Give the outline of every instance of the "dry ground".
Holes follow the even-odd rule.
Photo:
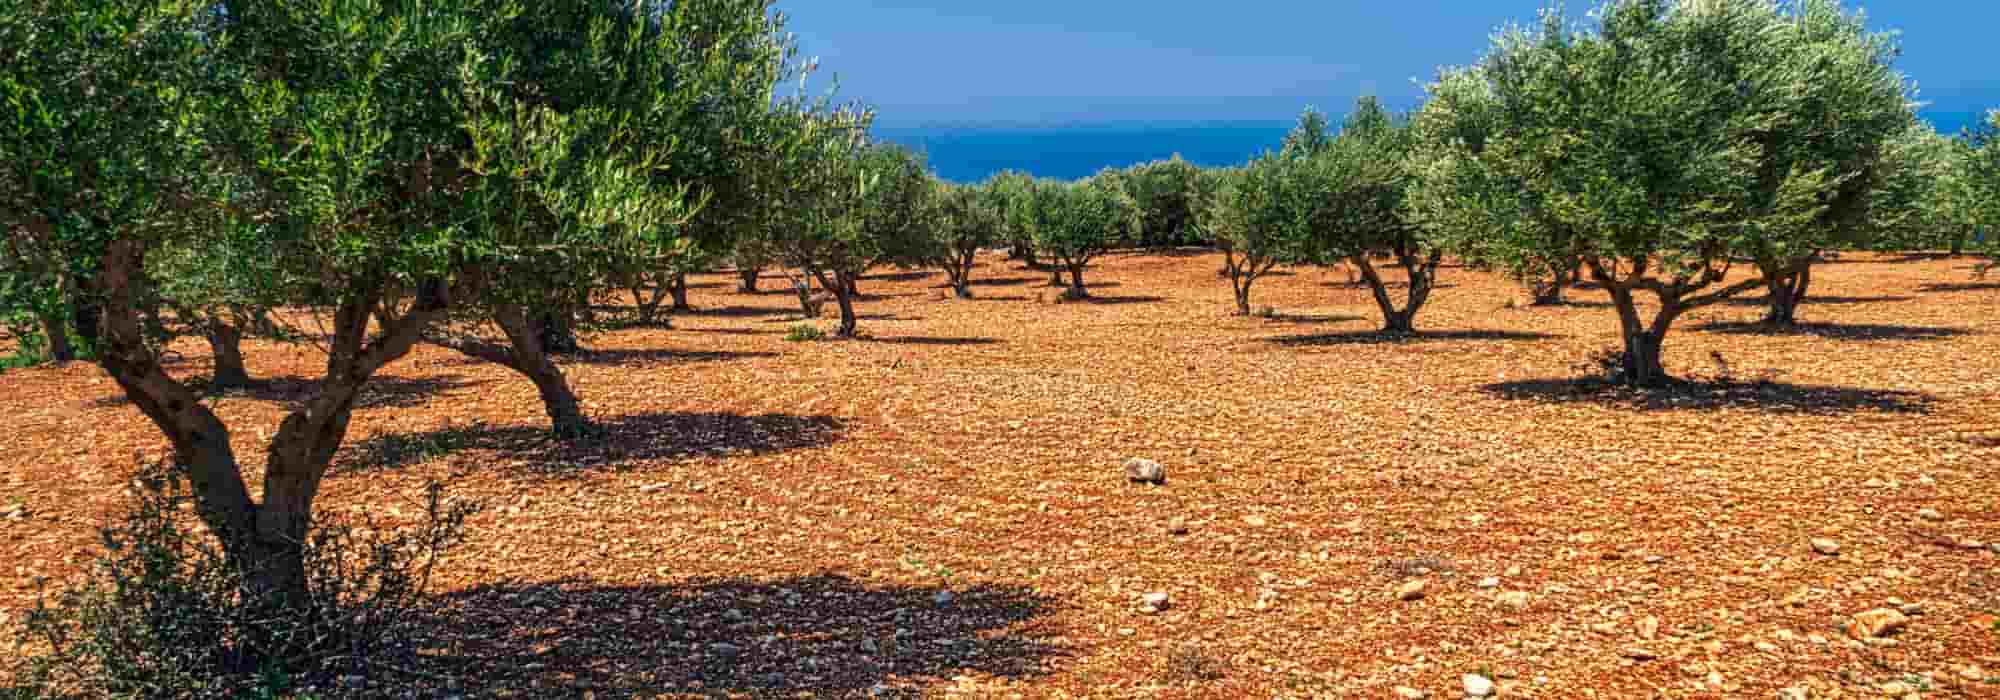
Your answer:
[[[1782,687],[1810,687],[1814,697],[1879,695],[1887,682],[1934,697],[2000,697],[2000,550],[1961,546],[2000,538],[2000,285],[1973,283],[1964,261],[1854,257],[1821,267],[1802,330],[1773,334],[1727,324],[1757,318],[1754,302],[1699,310],[1669,338],[1669,367],[1686,377],[1717,374],[1716,352],[1741,383],[1649,397],[1575,386],[1591,354],[1615,343],[1615,320],[1596,292],[1565,308],[1512,308],[1519,290],[1494,276],[1451,268],[1413,340],[1372,337],[1375,310],[1339,270],[1295,269],[1261,283],[1255,298],[1276,317],[1233,318],[1214,254],[1114,254],[1090,271],[1098,300],[1045,305],[1044,275],[989,258],[973,301],[941,300],[942,275],[884,273],[864,282],[864,341],[792,343],[782,337],[797,320],[788,294],[736,295],[730,276],[703,276],[674,329],[603,332],[566,371],[610,437],[570,447],[545,443],[533,387],[502,370],[429,348],[394,366],[358,417],[321,501],[324,512],[375,511],[402,518],[428,479],[491,504],[441,574],[443,612],[428,651],[471,696],[856,695],[1011,697],[1392,697],[1398,685],[1453,698],[1465,673],[1491,674],[1507,697],[1773,697]],[[0,523],[0,614],[19,615],[40,576],[70,576],[91,556],[92,528],[121,505],[134,449],[158,453],[163,443],[99,370],[83,364],[0,374],[8,420],[0,455]],[[251,342],[251,370],[280,382],[214,399],[248,460],[319,361],[308,348]],[[1844,621],[1896,598],[1923,610],[1889,646],[1851,643]],[[1167,463],[1168,486],[1128,486],[1118,468],[1131,455]],[[1417,576],[1430,582],[1422,600],[1399,601],[1392,591]],[[1139,611],[1138,597],[1157,590],[1173,599],[1158,615]],[[180,373],[206,373],[199,347],[187,344]],[[1810,538],[1838,540],[1839,556],[1814,554]],[[1520,609],[1497,603],[1509,591],[1529,594]]]

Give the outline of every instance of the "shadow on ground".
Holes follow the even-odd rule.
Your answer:
[[[510,468],[553,476],[573,475],[581,471],[613,469],[632,462],[715,454],[762,454],[829,445],[843,438],[847,426],[836,417],[775,414],[751,416],[723,413],[648,413],[596,419],[590,436],[572,440],[556,440],[546,424],[495,426],[479,422],[418,432],[376,434],[345,447],[336,463],[345,471],[390,469],[426,462],[465,452],[485,452],[512,459]]]
[[[1271,324],[1307,325],[1328,324],[1370,320],[1362,316],[1347,314],[1306,314],[1274,313],[1270,315],[1258,315],[1257,318]]]
[[[678,364],[701,362],[715,362],[748,359],[778,357],[778,353],[765,352],[713,351],[684,351],[665,349],[596,349],[563,356],[558,360],[562,364],[614,365]]]
[[[1863,296],[1826,296],[1810,295],[1799,305],[1803,308],[1818,305],[1847,305],[1877,303],[1891,303],[1911,301],[1916,297],[1895,295]],[[1735,297],[1719,302],[1724,305],[1743,307],[1762,307],[1770,305],[1768,297],[1758,296],[1756,297]]]
[[[389,408],[405,408],[421,405],[434,396],[449,391],[489,384],[491,380],[467,380],[458,374],[418,379],[378,375],[368,380],[355,404],[356,409]],[[254,379],[249,386],[217,390],[209,389],[209,377],[198,377],[188,382],[190,388],[199,393],[228,398],[240,398],[284,404],[293,407],[300,406],[317,394],[320,380],[295,376]],[[129,403],[129,399],[121,393],[91,401],[93,406],[115,406]]]
[[[1631,388],[1596,378],[1523,380],[1483,385],[1480,390],[1500,399],[1557,403],[1592,403],[1644,411],[1748,409],[1778,413],[1830,415],[1864,411],[1895,413],[1928,413],[1937,400],[1931,395],[1919,392],[1835,386],[1804,385],[1767,381],[1680,381],[1664,387],[1649,389]]]
[[[1936,340],[1972,334],[1972,330],[1959,328],[1915,326],[1892,324],[1797,323],[1785,326],[1757,323],[1731,322],[1717,322],[1694,326],[1695,330],[1737,335],[1798,336],[1813,336],[1832,339],[1858,341]]]
[[[1166,301],[1165,297],[1148,295],[1106,296],[1094,294],[1080,299],[1062,299],[1064,304],[1110,305],[1143,304],[1156,303]],[[1091,285],[1093,289],[1099,285]]]
[[[2000,281],[1990,282],[1940,283],[1927,283],[1919,286],[1919,290],[1925,292],[1954,292],[2000,290]]]
[[[1543,333],[1495,330],[1448,330],[1444,331],[1420,331],[1414,334],[1396,334],[1377,331],[1274,336],[1266,338],[1266,342],[1291,347],[1391,344],[1406,344],[1449,341],[1527,341],[1552,339],[1557,336]]]
[[[483,586],[439,597],[439,610],[421,621],[421,646],[451,649],[451,654],[433,657],[426,670],[456,680],[474,696],[489,697],[505,689],[520,697],[642,697],[678,693],[789,697],[801,693],[823,696],[921,697],[929,687],[966,673],[1022,679],[1042,675],[1069,652],[1035,629],[1035,620],[1048,614],[1053,601],[1022,587],[985,586],[957,589],[911,586],[874,586],[837,575],[819,575],[765,582],[742,579],[708,579],[676,585],[608,586],[584,582]]]
[[[980,337],[934,337],[912,336],[893,336],[883,337],[871,336],[860,339],[867,342],[901,345],[938,346],[972,346],[998,344],[1002,341],[992,338]]]

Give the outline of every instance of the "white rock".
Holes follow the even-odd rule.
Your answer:
[[[1405,686],[1399,686],[1393,689],[1396,696],[1405,700],[1424,700],[1429,697],[1429,693],[1421,690]]]
[[[1126,461],[1123,466],[1126,478],[1133,483],[1139,483],[1161,485],[1165,484],[1167,479],[1165,466],[1158,462],[1147,459],[1134,457]]]
[[[1497,604],[1513,611],[1522,611],[1527,609],[1531,602],[1531,595],[1524,591],[1511,591],[1499,594],[1496,599]]]
[[[1937,510],[1929,508],[1923,508],[1918,513],[1919,517],[1925,520],[1929,520],[1933,521],[1942,520],[1944,516]]]
[[[1481,580],[1477,583],[1477,587],[1483,589],[1490,589],[1497,588],[1500,583],[1500,579],[1496,577],[1488,577]]]
[[[1824,538],[1815,538],[1810,541],[1811,547],[1814,551],[1826,556],[1837,556],[1840,551],[1840,544],[1835,540]]]
[[[1142,604],[1157,609],[1162,610],[1168,607],[1170,603],[1170,595],[1165,592],[1154,592],[1143,595],[1141,600]]]
[[[1396,590],[1396,597],[1403,601],[1413,601],[1425,597],[1428,581],[1424,579],[1415,579],[1399,586]]]
[[[1475,674],[1465,674],[1461,680],[1467,697],[1480,698],[1490,697],[1495,689],[1493,681],[1481,675]]]

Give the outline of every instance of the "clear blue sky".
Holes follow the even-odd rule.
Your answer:
[[[1152,0],[778,0],[807,56],[819,56],[824,71],[839,75],[842,96],[876,105],[884,124],[1116,121],[1287,120],[1308,103],[1337,113],[1358,94],[1373,94],[1402,107],[1414,105],[1437,66],[1471,64],[1483,53],[1493,29],[1510,21],[1530,22],[1543,3],[1539,0],[1233,0],[1201,3]],[[1969,112],[2000,105],[2000,78],[1991,60],[1992,29],[2000,24],[2000,0],[1878,0],[1864,5],[1875,28],[1901,30],[1904,55],[1898,66],[1916,81],[1937,112]],[[1592,3],[1570,2],[1578,14]]]

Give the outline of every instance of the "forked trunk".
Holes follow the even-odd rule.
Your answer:
[[[212,321],[206,325],[204,334],[211,348],[214,361],[214,371],[210,386],[221,389],[248,387],[252,382],[245,366],[240,344],[243,335],[240,329],[229,323]]]
[[[1648,325],[1641,320],[1631,287],[1599,276],[1599,280],[1610,293],[1620,320],[1623,351],[1620,361],[1620,381],[1628,385],[1642,387],[1655,387],[1667,384],[1672,380],[1663,366],[1662,356],[1663,341],[1673,322],[1684,310],[1676,299],[1662,299],[1662,306],[1656,313],[1652,323]]]
[[[1435,252],[1427,258],[1419,258],[1412,252],[1398,252],[1398,262],[1407,275],[1409,288],[1405,303],[1400,309],[1390,294],[1384,281],[1366,253],[1350,256],[1350,261],[1359,271],[1367,285],[1384,318],[1383,334],[1415,334],[1414,319],[1426,302],[1434,283],[1436,269],[1441,260],[1441,254]]]
[[[1773,326],[1794,326],[1797,322],[1796,315],[1798,307],[1806,300],[1811,280],[1811,262],[1806,261],[1784,270],[1766,270],[1767,310],[1761,323]]]

